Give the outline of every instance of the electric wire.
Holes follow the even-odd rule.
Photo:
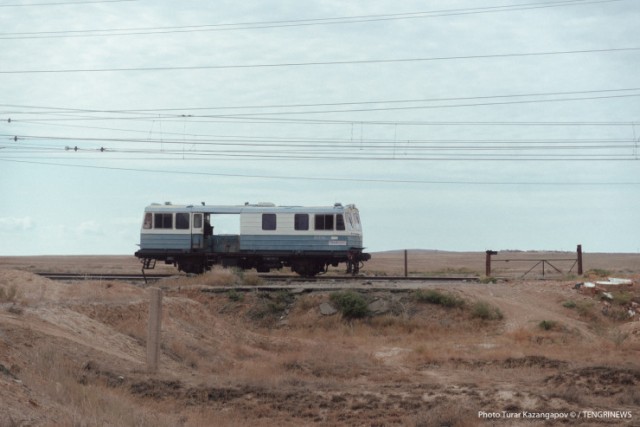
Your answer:
[[[67,2],[58,2],[36,3],[27,3],[5,4],[0,4],[0,7],[22,7],[45,6],[75,5],[91,4],[102,3],[109,3],[130,2],[134,2],[139,0],[83,0],[85,1]]]
[[[179,71],[208,70],[241,69],[277,68],[294,67],[332,66],[385,64],[467,60],[536,57],[566,55],[575,55],[599,53],[617,53],[639,51],[640,47],[624,47],[620,48],[585,49],[577,50],[532,52],[473,55],[411,58],[381,59],[344,60],[326,61],[299,62],[241,64],[200,65],[184,66],[129,67],[115,68],[73,68],[51,69],[7,70],[0,70],[0,74],[8,75],[13,74],[47,74],[72,73],[132,72]]]
[[[618,2],[627,0],[564,0],[562,1],[526,3],[513,5],[490,6],[471,8],[463,8],[388,14],[348,16],[339,17],[268,21],[195,25],[98,29],[0,33],[0,39],[11,40],[21,39],[99,37],[145,35],[181,33],[267,29],[329,25],[339,25],[401,20],[482,14],[531,10],[570,6],[577,6]],[[110,0],[115,1],[134,1],[132,0]],[[102,1],[86,2],[87,3],[98,3]],[[56,4],[77,4],[75,3],[58,3]],[[19,5],[4,5],[6,7]]]
[[[203,107],[176,107],[145,109],[88,109],[7,104],[0,104],[0,107],[10,108],[46,110],[36,112],[40,114],[83,113],[113,113],[122,114],[126,113],[147,114],[155,114],[162,112],[182,111],[186,112],[208,110],[233,110],[256,109],[301,108],[329,107],[378,104],[397,104],[431,102],[442,102],[512,98],[590,94],[614,93],[636,91],[640,91],[640,86],[630,88],[602,89],[547,92],[540,92],[475,96],[468,96],[428,98],[373,100],[337,102],[307,103],[250,105]],[[33,112],[9,110],[0,112],[0,114],[34,114]],[[178,116],[184,118],[186,114],[179,114]],[[640,94],[627,94],[632,97]],[[189,113],[188,117],[197,117]],[[601,99],[599,97],[584,99]]]
[[[322,177],[300,176],[271,175],[257,174],[222,173],[193,171],[160,170],[148,169],[89,165],[65,164],[50,162],[39,162],[24,160],[8,160],[0,157],[0,162],[5,162],[77,168],[160,174],[169,175],[214,176],[218,177],[252,179],[321,181],[336,182],[348,182],[394,184],[421,184],[444,185],[484,185],[507,186],[522,186],[526,185],[539,186],[638,186],[640,182],[627,181],[613,182],[599,182],[595,181],[585,182],[571,182],[565,181],[545,182],[517,181],[506,182],[500,181],[458,181],[434,180],[357,178],[351,177]]]

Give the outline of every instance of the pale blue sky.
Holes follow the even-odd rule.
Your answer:
[[[17,0],[0,6],[0,255],[75,254],[127,254],[135,252],[144,207],[153,202],[232,204],[268,201],[285,205],[323,205],[355,203],[360,209],[369,251],[414,248],[449,250],[522,249],[574,250],[579,242],[587,252],[640,252],[640,147],[640,45],[636,23],[640,21],[640,3],[636,0],[536,0],[358,1],[185,1],[57,2]]]

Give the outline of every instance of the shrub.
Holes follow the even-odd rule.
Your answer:
[[[611,307],[610,309],[606,311],[605,315],[612,319],[616,321],[623,321],[628,320],[630,316],[627,310],[623,308],[615,308]]]
[[[576,303],[575,307],[579,315],[583,317],[593,318],[595,317],[594,310],[595,303],[593,301],[589,300],[585,300],[577,303]]]
[[[199,277],[199,281],[204,285],[209,286],[219,286],[221,287],[232,286],[238,283],[240,279],[238,275],[231,269],[227,269],[216,267],[215,268]]]
[[[590,269],[587,273],[587,275],[591,275],[601,277],[607,277],[611,275],[611,272],[608,270],[597,268],[595,269]]]
[[[537,325],[542,329],[547,331],[550,330],[555,329],[557,325],[557,323],[556,321],[548,320],[543,320]]]
[[[335,292],[331,294],[330,299],[337,307],[336,307],[342,314],[345,318],[362,318],[369,315],[368,303],[362,295],[353,291],[344,291],[342,292]]]
[[[243,285],[248,286],[259,286],[263,284],[263,280],[257,273],[249,272],[251,273],[246,273],[241,276]]]
[[[267,310],[270,314],[278,316],[284,313],[288,306],[294,301],[294,297],[289,291],[285,290],[281,290],[272,294],[268,294],[268,301],[266,305]]]
[[[629,332],[623,332],[619,330],[616,330],[611,336],[611,340],[613,341],[616,346],[620,347],[623,343],[629,336]]]
[[[465,304],[464,300],[457,296],[453,294],[449,293],[443,293],[436,290],[417,290],[414,294],[414,298],[419,302],[432,304],[441,305],[448,308],[461,307]]]
[[[244,300],[244,294],[235,290],[236,289],[232,289],[227,292],[227,296],[229,300],[235,302],[239,302]]]
[[[613,304],[620,306],[624,306],[628,305],[631,301],[633,295],[630,293],[622,291],[618,292],[612,292],[613,300]]]
[[[249,317],[255,320],[274,320],[285,314],[288,307],[294,300],[295,298],[289,291],[283,290],[273,293],[264,292],[264,293],[258,294],[258,299],[255,306],[247,313]]]
[[[482,320],[500,320],[504,317],[502,313],[498,308],[491,305],[483,301],[478,301],[473,305],[471,314],[473,318],[478,318]]]
[[[577,307],[575,301],[571,300],[568,301],[566,301],[563,303],[563,307],[572,309]]]
[[[6,291],[4,287],[0,287],[0,302],[15,302],[17,298],[17,289],[15,285],[11,285]]]

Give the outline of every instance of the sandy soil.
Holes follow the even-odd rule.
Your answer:
[[[625,264],[621,255],[614,262],[596,267],[633,279],[636,285],[613,291],[615,300],[603,302],[600,295],[585,294],[574,288],[576,280],[519,280],[494,283],[424,284],[420,292],[434,291],[465,301],[457,307],[425,303],[414,290],[379,291],[367,284],[357,284],[359,294],[378,311],[361,320],[320,313],[321,304],[335,304],[329,292],[305,293],[264,292],[204,294],[193,287],[226,284],[229,273],[217,271],[199,278],[176,276],[159,282],[164,291],[160,371],[148,374],[145,359],[149,295],[148,290],[133,284],[100,281],[54,282],[28,272],[72,266],[80,271],[92,271],[97,266],[117,272],[138,266],[128,258],[118,271],[96,258],[1,259],[0,282],[0,425],[70,426],[75,425],[197,426],[216,425],[409,425],[424,426],[555,425],[558,421],[480,418],[479,411],[495,412],[503,417],[526,413],[577,414],[583,418],[565,420],[566,425],[640,425],[640,321],[621,316],[640,297],[638,263]],[[477,253],[443,267],[448,272],[474,265]],[[630,411],[632,419],[604,418],[603,413],[582,411]],[[479,301],[484,303],[489,315],[483,318],[477,314]],[[391,253],[388,262],[402,265]]]

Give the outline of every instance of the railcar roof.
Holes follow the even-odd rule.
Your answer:
[[[346,205],[336,204],[332,206],[315,206],[311,207],[299,206],[276,206],[272,204],[257,204],[235,205],[184,205],[162,204],[151,204],[145,208],[145,212],[180,212],[189,211],[216,214],[239,214],[248,212],[265,213],[281,213],[285,212],[302,213],[321,213],[342,212],[348,208],[355,208],[355,205]]]

